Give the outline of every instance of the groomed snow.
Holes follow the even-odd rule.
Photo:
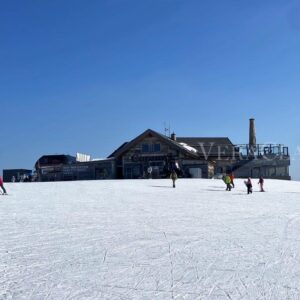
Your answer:
[[[300,299],[300,183],[266,180],[266,193],[259,193],[256,180],[254,195],[247,195],[242,180],[236,180],[236,188],[231,192],[226,192],[222,180],[192,180],[178,179],[176,189],[172,189],[170,180],[85,181],[49,183],[22,183],[6,184],[9,195],[0,197],[0,299],[288,299]]]

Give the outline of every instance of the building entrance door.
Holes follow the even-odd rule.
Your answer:
[[[191,176],[191,178],[202,178],[202,169],[200,168],[189,168],[189,172]]]
[[[135,179],[142,178],[141,169],[141,165],[137,164],[133,164],[131,165],[126,165],[125,168],[125,172],[124,177],[127,179]]]

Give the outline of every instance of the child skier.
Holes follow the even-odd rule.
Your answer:
[[[247,187],[247,193],[250,194],[251,192],[251,195],[253,191],[252,190],[252,186],[253,188],[252,183],[250,176],[246,182],[245,180],[245,184]]]
[[[0,177],[0,186],[3,192],[3,194],[7,194],[6,189],[4,187],[3,180],[1,176]]]
[[[230,175],[226,175],[225,180],[225,182],[227,186],[226,191],[231,191],[232,186],[231,185],[232,181],[231,180]]]
[[[171,173],[170,177],[172,180],[173,184],[173,188],[175,188],[175,181],[176,181],[178,177],[176,172],[174,169]]]
[[[263,192],[264,192],[264,178],[261,176],[259,179],[258,185],[259,183],[260,186],[260,191]]]

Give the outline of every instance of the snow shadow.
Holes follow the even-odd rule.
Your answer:
[[[207,187],[213,189],[217,189],[221,190],[226,189],[226,188],[225,184],[224,186],[220,187],[222,186],[216,186],[218,187],[214,186],[209,186]]]
[[[286,195],[286,193],[291,194],[300,194],[300,192],[284,192]]]
[[[171,186],[153,186],[153,185],[150,187],[161,188],[165,188],[169,189],[170,188],[174,188]]]
[[[200,191],[216,192],[230,193],[231,194],[235,196],[237,196],[246,195],[247,197],[247,193],[246,190],[243,194],[243,192],[236,193],[233,188],[232,191],[228,192],[230,191],[226,191],[226,189],[203,189]]]
[[[221,189],[201,189],[202,191],[217,192],[227,192],[226,189],[227,188],[223,188]]]
[[[248,195],[246,191],[245,193],[233,193],[234,196],[250,196],[252,195]]]

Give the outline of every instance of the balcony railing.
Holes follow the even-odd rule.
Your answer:
[[[255,158],[263,157],[267,157],[269,158],[274,157],[289,158],[289,148],[281,144],[257,144],[255,145],[243,144],[241,145],[235,145],[235,149],[237,153],[239,153],[241,157],[257,157]]]

